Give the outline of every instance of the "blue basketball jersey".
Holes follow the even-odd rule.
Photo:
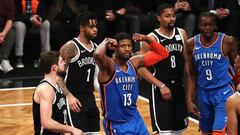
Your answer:
[[[130,61],[128,61],[127,64],[128,68],[126,72],[122,71],[118,65],[114,63],[114,65],[116,69],[112,79],[108,82],[100,84],[101,94],[101,104],[103,112],[103,115],[105,119],[117,122],[125,122],[129,120],[134,115],[137,110],[136,102],[138,97],[138,81],[134,67]]]
[[[193,51],[194,59],[194,63],[196,68],[197,78],[197,83],[200,89],[201,88],[208,89],[212,89],[219,88],[228,84],[232,79],[232,75],[230,67],[230,63],[228,57],[223,54],[222,47],[222,42],[224,37],[224,33],[218,33],[218,36],[214,43],[208,47],[206,47],[201,43],[200,38],[200,34],[199,34],[194,37],[195,43],[195,47]]]

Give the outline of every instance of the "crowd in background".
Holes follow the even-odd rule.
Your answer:
[[[83,11],[88,10],[96,13],[98,17],[98,35],[95,42],[100,43],[104,37],[111,37],[119,32],[129,32],[131,35],[136,32],[144,34],[147,34],[159,26],[158,25],[156,10],[159,5],[163,3],[169,3],[173,5],[176,13],[176,26],[180,27],[186,30],[190,38],[198,31],[196,27],[198,19],[198,15],[203,11],[207,11],[217,14],[219,21],[217,30],[240,39],[239,29],[240,13],[240,6],[238,0],[155,0],[0,0],[0,62],[1,60],[0,69],[6,73],[16,68],[24,68],[24,64],[27,58],[24,57],[24,54],[28,54],[34,62],[34,67],[38,67],[38,60],[40,52],[43,52],[51,50],[58,50],[66,42],[77,36],[79,28],[77,28],[78,17]],[[135,52],[139,50],[139,46],[134,46],[133,51]],[[13,59],[9,57],[11,52],[13,55]]]

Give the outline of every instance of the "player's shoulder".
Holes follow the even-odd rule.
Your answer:
[[[224,34],[224,37],[223,42],[226,43],[232,43],[236,42],[236,39],[232,36]]]

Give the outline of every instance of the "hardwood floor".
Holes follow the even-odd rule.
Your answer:
[[[4,89],[0,90],[0,121],[0,135],[31,135],[33,134],[33,130],[32,109],[32,95],[33,89],[29,89],[3,90]],[[142,116],[148,128],[149,132],[151,132],[151,126],[149,114],[149,109],[148,102],[145,101],[141,99],[138,99],[138,109]],[[201,135],[198,131],[198,126],[195,122],[190,122],[189,126],[184,133],[184,135]],[[98,94],[96,94],[96,100],[99,107],[99,101]],[[101,124],[101,135],[104,135],[103,129]]]

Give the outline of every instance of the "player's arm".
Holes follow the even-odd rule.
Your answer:
[[[70,109],[75,112],[79,112],[80,110],[81,104],[79,100],[73,96],[71,92],[69,91],[63,78],[63,77],[64,76],[60,77],[59,76],[58,83],[62,90],[65,96],[67,97],[69,106],[70,106]],[[72,62],[70,61],[76,58],[75,57],[77,56],[77,48],[75,46],[73,42],[69,41],[63,45],[60,49],[60,55],[66,63]]]
[[[196,74],[193,57],[194,41],[194,40],[195,39],[191,38],[186,42],[186,49],[187,69],[189,71],[186,71],[187,79],[187,101],[188,111],[193,114],[198,115],[198,111],[197,107],[194,103],[194,102],[196,95]]]
[[[144,67],[140,67],[142,68],[139,68],[137,72],[139,72],[137,73],[147,81],[152,84],[158,87],[159,88],[162,95],[163,99],[167,101],[171,100],[171,92],[169,88],[162,82],[155,77],[153,75],[149,70]]]
[[[223,51],[224,51],[223,53],[228,56],[230,61],[233,66],[234,64],[234,59],[236,58],[237,54],[237,42],[235,38],[234,37],[225,35],[223,41]]]
[[[99,82],[106,82],[113,74],[115,70],[114,64],[113,63],[110,57],[108,57],[106,53],[107,49],[113,50],[117,44],[117,41],[114,39],[109,38],[105,38],[98,46],[93,54],[93,58],[96,60],[96,64],[97,64],[99,68],[99,72],[98,77]]]
[[[236,101],[236,94],[235,94],[231,96],[227,99],[226,104],[226,109],[228,121],[227,122],[227,134],[230,135],[237,135],[238,128],[237,111],[237,107],[238,105]]]
[[[145,66],[150,66],[157,63],[158,62],[168,57],[169,53],[162,45],[153,40],[149,37],[145,35],[141,35],[141,34],[136,33],[133,35],[133,39],[136,43],[136,41],[145,41],[151,47],[151,51],[149,51],[143,55],[136,55],[131,58],[132,63],[134,64],[136,68],[142,67]]]
[[[37,91],[36,89],[39,98],[40,110],[40,114],[41,124],[45,130],[46,129],[49,130],[53,132],[67,133],[76,134],[78,131],[78,134],[82,133],[82,131],[78,129],[74,128],[70,126],[64,125],[52,119],[52,105],[54,101],[55,97],[55,93],[52,87],[53,86],[47,85],[43,85],[39,87],[38,86]]]

